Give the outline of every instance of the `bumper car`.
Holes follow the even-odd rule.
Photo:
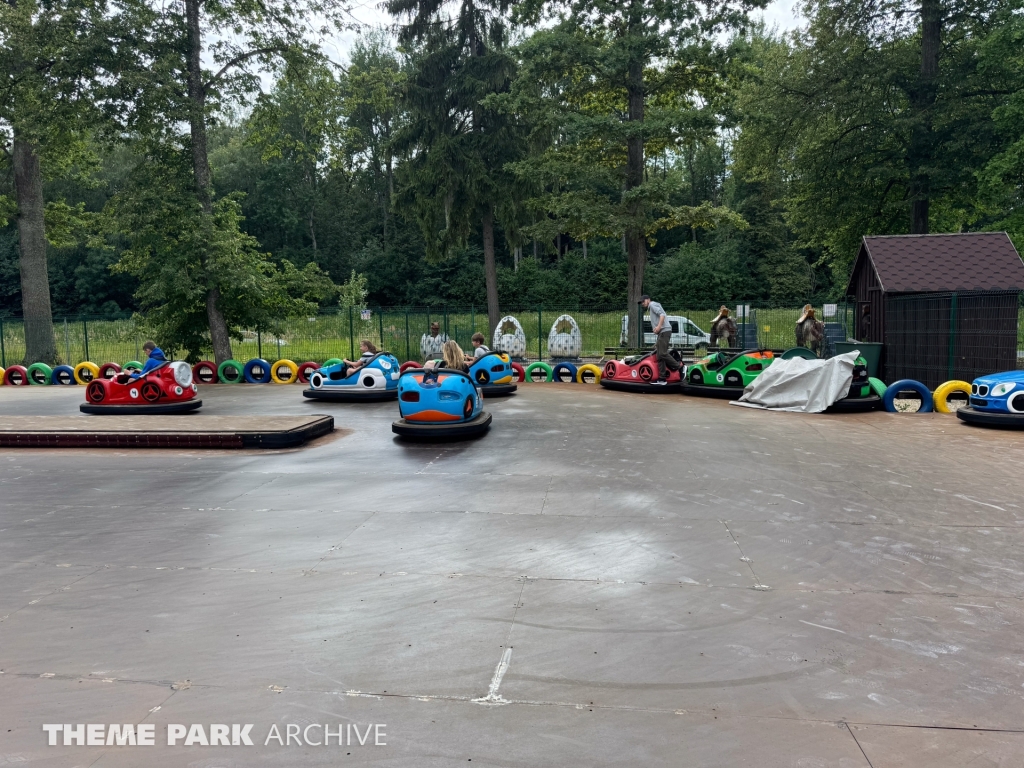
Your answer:
[[[474,382],[482,391],[484,397],[489,397],[509,395],[517,391],[517,385],[513,380],[514,373],[508,356],[496,353],[489,353],[475,361],[469,368],[469,374]]]
[[[392,423],[392,431],[400,437],[430,439],[475,437],[488,431],[492,416],[482,410],[483,396],[471,377],[462,371],[447,369],[436,369],[432,371],[413,369],[402,374],[398,383],[400,419]]]
[[[956,412],[958,418],[968,423],[982,426],[1008,428],[1024,428],[1024,371],[1017,370],[988,375],[977,378],[971,383],[971,393],[968,406],[959,408]]]
[[[716,352],[690,366],[682,390],[684,394],[715,397],[733,400],[741,396],[745,387],[749,384],[774,361],[774,354],[769,350],[748,350],[737,353]]]
[[[166,361],[145,374],[117,373],[112,379],[94,378],[87,386],[85,392],[86,402],[80,405],[80,411],[87,414],[149,415],[186,413],[200,408],[203,402],[196,397],[197,389],[190,366],[182,361]]]
[[[682,389],[684,368],[670,372],[664,384],[656,383],[660,377],[656,356],[653,352],[645,355],[629,357],[622,360],[613,360],[606,363],[599,382],[601,386],[609,389],[621,391],[657,394],[678,393]],[[670,354],[681,363],[681,356],[677,350],[670,350]]]
[[[395,357],[386,353],[378,353],[363,366],[348,374],[344,363],[335,364],[321,368],[312,373],[309,378],[310,387],[302,392],[306,398],[344,402],[371,402],[393,400],[398,396],[399,364]]]
[[[850,412],[865,412],[881,407],[882,399],[873,389],[870,383],[866,360],[858,356],[853,371],[853,380],[849,391],[847,395],[834,403],[825,410],[829,413]]]

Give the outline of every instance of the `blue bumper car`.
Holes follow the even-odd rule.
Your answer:
[[[958,418],[970,424],[993,427],[1012,428],[1024,428],[1024,371],[1018,370],[987,375],[977,378],[972,382],[969,405],[958,409],[956,413]]]
[[[481,390],[485,397],[490,397],[510,395],[517,390],[517,386],[513,381],[513,371],[510,359],[507,355],[496,353],[488,353],[477,360],[469,367],[469,374],[475,383]]]
[[[483,395],[468,374],[461,371],[441,368],[430,371],[411,369],[402,374],[398,383],[400,419],[392,423],[392,431],[401,437],[427,439],[467,438],[481,435],[489,429],[492,416],[482,410]]]
[[[398,396],[398,386],[400,373],[398,359],[387,353],[378,353],[363,366],[350,373],[344,363],[337,364],[318,369],[309,376],[310,387],[303,391],[303,396],[311,399],[345,402],[369,402],[393,400]]]

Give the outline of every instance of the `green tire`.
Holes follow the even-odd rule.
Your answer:
[[[236,384],[244,381],[244,369],[242,364],[235,360],[230,359],[223,362],[218,366],[217,373],[219,382],[227,384]],[[226,375],[228,369],[234,370],[234,376],[230,377]]]
[[[541,370],[545,372],[544,382],[551,382],[553,378],[553,367],[543,361],[538,361],[527,366],[525,370],[525,383],[532,383],[534,380],[532,374],[534,370]]]
[[[128,361],[122,366],[122,370],[126,371],[130,368],[134,369],[140,372],[143,370],[144,366],[143,364],[137,361]]]
[[[324,368],[335,365],[341,364],[343,361],[338,358],[330,358],[323,363],[322,367]]]
[[[872,377],[868,379],[872,392],[880,397],[883,396],[887,388],[884,382],[877,378]]]
[[[42,362],[38,362],[30,365],[27,369],[27,377],[30,384],[35,385],[47,385],[51,382],[52,372],[51,367]],[[36,374],[42,374],[42,380],[37,380]]]

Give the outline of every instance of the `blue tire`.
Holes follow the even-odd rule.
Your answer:
[[[912,390],[920,396],[922,403],[917,413],[929,413],[933,411],[934,403],[931,391],[923,384],[915,380],[905,379],[896,382],[888,386],[882,398],[884,407],[887,412],[894,413],[898,412],[895,406],[894,401],[900,391]]]
[[[59,365],[53,369],[50,378],[51,385],[76,385],[76,383],[73,367],[66,365]]]
[[[576,382],[577,370],[576,366],[566,362],[561,362],[553,366],[552,371],[551,382],[562,383],[561,375],[569,375],[569,382]]]
[[[266,360],[259,358],[248,360],[243,369],[243,377],[246,382],[252,384],[263,384],[271,382],[271,366]],[[258,374],[255,372],[259,370]]]

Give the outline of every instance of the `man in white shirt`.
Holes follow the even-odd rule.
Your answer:
[[[443,345],[448,339],[448,335],[440,333],[440,326],[438,322],[433,322],[430,327],[430,334],[423,334],[420,347],[422,356],[425,361],[441,358]]]

